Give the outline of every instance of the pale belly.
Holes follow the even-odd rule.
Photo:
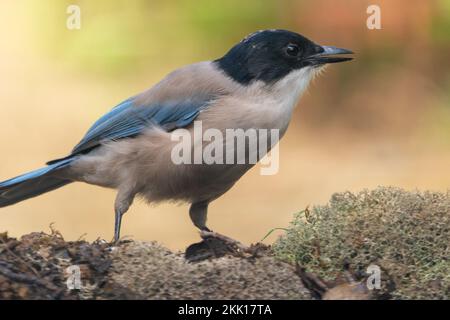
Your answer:
[[[228,108],[217,106],[202,113],[197,119],[202,125],[202,130],[199,137],[195,137],[195,124],[190,126],[187,130],[191,136],[190,146],[192,154],[191,161],[177,163],[173,157],[173,150],[181,141],[173,139],[173,132],[166,132],[157,128],[149,129],[138,137],[111,142],[105,144],[74,162],[67,174],[72,179],[106,187],[122,190],[127,190],[140,195],[150,202],[156,202],[165,200],[194,202],[215,199],[231,188],[260,158],[264,156],[277,141],[273,141],[271,130],[278,130],[276,138],[280,139],[286,131],[290,118],[291,110],[282,110],[270,105],[256,105],[244,104],[241,100],[239,104],[228,104]],[[195,163],[194,150],[199,141],[204,139],[204,133],[209,129],[214,129],[223,135],[219,144],[223,149],[223,162],[205,163],[204,159],[199,163]],[[239,155],[237,146],[234,139],[227,136],[227,129],[239,129],[245,132],[250,129],[266,130],[267,136],[256,134],[256,161],[254,156],[250,160],[250,152],[255,152],[254,146],[246,139],[244,149],[249,152],[244,153],[244,162],[238,161]],[[235,144],[234,162],[227,162],[226,155],[230,144]],[[261,139],[266,139],[266,149],[260,147]],[[210,137],[209,141],[202,143],[203,147],[212,142]],[[239,157],[242,161],[242,152]]]

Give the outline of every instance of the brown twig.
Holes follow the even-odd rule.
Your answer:
[[[5,248],[6,252],[13,256],[15,258],[22,262],[25,266],[29,268],[36,276],[40,276],[39,272],[33,267],[25,260],[19,256],[14,253],[9,247],[6,242],[2,239],[0,239],[5,246]]]
[[[57,287],[50,283],[46,281],[44,281],[35,276],[23,274],[19,274],[14,272],[8,268],[5,264],[0,261],[0,274],[8,278],[13,281],[27,284],[43,286],[49,289],[54,291],[59,290]]]

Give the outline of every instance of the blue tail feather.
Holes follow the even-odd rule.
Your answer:
[[[55,172],[68,166],[73,160],[73,158],[68,158],[57,162],[42,168],[29,172],[8,180],[0,182],[0,207],[4,207],[13,204],[58,188],[72,182],[71,180],[65,179],[55,176]]]

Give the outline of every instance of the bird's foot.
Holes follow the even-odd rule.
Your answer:
[[[119,246],[120,244],[127,243],[134,241],[130,238],[131,237],[126,235],[118,238],[115,236],[109,243],[110,247]]]
[[[214,232],[208,229],[209,230],[202,230],[200,233],[201,238],[205,241],[212,238],[219,240],[231,248],[238,252],[245,253],[249,252],[251,248],[247,246],[240,242],[229,237],[216,232]]]
[[[196,262],[213,258],[218,258],[229,255],[245,258],[260,256],[261,253],[267,250],[268,246],[259,243],[254,245],[248,246],[240,242],[222,234],[208,230],[201,230],[200,234],[202,241],[191,245],[186,249],[185,256],[186,259],[191,262]]]

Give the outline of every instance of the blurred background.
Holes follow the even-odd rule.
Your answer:
[[[303,1],[299,0],[238,0],[216,1],[207,0],[153,1],[140,0],[90,1],[20,0],[0,2],[0,36],[2,43],[0,54],[0,181],[42,166],[48,160],[66,155],[95,120],[122,100],[151,86],[173,69],[186,64],[220,57],[234,44],[248,34],[259,29],[282,28],[298,32],[321,44],[349,48],[357,53],[354,62],[331,66],[311,86],[300,102],[290,127],[280,146],[280,172],[273,176],[260,176],[257,166],[240,180],[234,188],[210,206],[209,225],[212,229],[247,243],[260,241],[271,228],[286,227],[294,214],[309,205],[325,203],[334,192],[356,191],[381,185],[447,191],[450,181],[450,0],[398,0],[394,1],[332,0]],[[49,231],[50,222],[70,241],[84,236],[88,240],[99,238],[112,239],[114,191],[79,183],[0,210],[0,230],[16,236],[35,231]],[[181,249],[200,239],[188,216],[188,206],[164,205],[150,207],[137,201],[124,218],[122,233],[138,240],[157,240],[172,249]],[[81,30],[66,29],[67,7],[70,3],[81,7]],[[368,30],[366,7],[375,3],[381,7],[381,30]],[[275,232],[265,241],[272,242],[276,236]]]

